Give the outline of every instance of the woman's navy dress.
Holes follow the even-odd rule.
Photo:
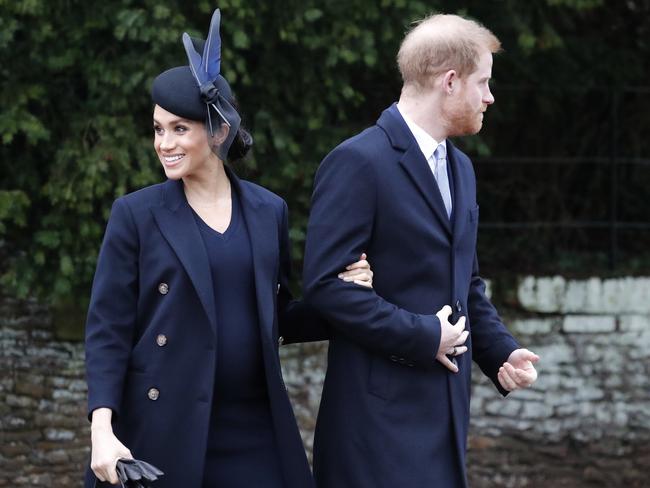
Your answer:
[[[237,192],[232,190],[232,212],[230,224],[223,234],[212,229],[195,213],[203,241],[209,258],[215,296],[217,327],[217,356],[214,392],[203,482],[203,488],[248,488],[253,487],[282,488],[283,482],[266,383],[255,290],[254,273],[249,235],[243,217]]]

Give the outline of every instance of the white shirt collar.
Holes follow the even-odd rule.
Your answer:
[[[413,120],[404,113],[399,110],[399,106],[397,108],[413,135],[424,156],[427,161],[432,157],[439,144],[444,146],[446,152],[446,140],[444,140],[439,143],[422,128],[416,124]]]

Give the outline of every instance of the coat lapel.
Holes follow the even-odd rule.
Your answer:
[[[406,151],[399,162],[409,175],[414,184],[418,189],[438,219],[445,230],[451,235],[452,230],[450,221],[439,189],[431,170],[422,153],[418,145],[414,142]]]
[[[213,286],[209,262],[201,235],[190,207],[185,198],[182,180],[168,180],[163,186],[163,201],[161,206],[153,206],[151,210],[161,232],[176,254],[186,271],[204,308],[213,332],[216,337],[216,312]]]
[[[452,173],[454,190],[453,195],[453,241],[455,245],[463,234],[468,221],[468,213],[467,188],[470,183],[468,174],[461,165],[460,157],[458,155],[458,151],[448,139],[447,142],[449,163]]]
[[[434,176],[417,143],[400,114],[395,104],[383,112],[377,123],[387,134],[394,148],[404,151],[399,163],[407,173],[415,186],[450,237],[452,233],[451,223],[447,215],[444,203]]]
[[[264,339],[271,339],[275,312],[274,296],[276,284],[274,274],[279,263],[279,252],[278,219],[272,206],[264,202],[252,191],[250,186],[243,185],[234,173],[226,166],[232,184],[240,197],[241,206],[249,236],[253,261],[256,297],[261,332]]]

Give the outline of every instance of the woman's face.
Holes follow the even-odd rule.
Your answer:
[[[156,105],[153,113],[154,147],[167,177],[175,180],[190,176],[200,176],[208,173],[217,162],[217,158],[212,151],[210,144],[211,140],[203,123],[179,117]]]

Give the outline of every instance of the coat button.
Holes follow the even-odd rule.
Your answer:
[[[462,312],[462,306],[460,300],[456,300],[455,306],[458,313]]]
[[[279,282],[277,285],[276,295],[277,294],[279,294],[280,288],[281,286]]]
[[[391,355],[390,358],[391,361],[396,362],[398,361],[398,357],[394,355]]]
[[[158,346],[162,347],[166,345],[167,343],[167,337],[163,334],[159,334],[156,338],[156,342]]]
[[[163,282],[158,285],[158,290],[160,294],[165,295],[169,292],[169,286],[168,284]]]
[[[281,346],[284,344],[284,338],[283,336],[279,336],[278,341],[278,345]]]
[[[155,401],[159,398],[159,390],[155,388],[150,388],[148,391],[147,395],[150,400]]]

